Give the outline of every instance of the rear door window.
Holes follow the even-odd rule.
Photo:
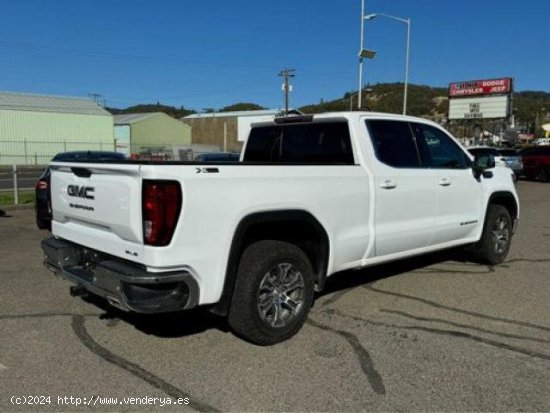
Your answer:
[[[421,166],[419,153],[410,127],[408,122],[388,120],[368,120],[367,125],[376,156],[378,160],[387,165],[398,168],[417,168]]]

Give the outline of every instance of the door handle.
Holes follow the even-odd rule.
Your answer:
[[[397,184],[392,180],[387,180],[380,184],[380,186],[381,188],[386,189],[392,189],[396,188]]]
[[[451,181],[447,178],[443,178],[439,181],[439,185],[442,186],[447,186],[451,185]]]

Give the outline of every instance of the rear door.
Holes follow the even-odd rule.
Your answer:
[[[373,168],[375,172],[375,256],[383,256],[408,251],[431,245],[435,227],[437,206],[437,185],[430,170],[422,168],[420,158],[409,123],[402,121],[382,119],[367,120],[368,130],[374,149],[376,159]]]
[[[131,251],[131,255],[137,253],[135,248],[141,248],[143,237],[142,231],[141,192],[142,181],[140,174],[140,165],[118,164],[51,163],[51,196],[53,215],[52,231],[54,235],[102,251],[127,258],[125,251]]]

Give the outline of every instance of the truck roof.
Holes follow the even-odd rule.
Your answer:
[[[361,118],[374,119],[389,119],[396,120],[421,122],[431,124],[439,127],[440,125],[430,120],[413,116],[390,113],[365,111],[345,111],[343,112],[326,112],[328,113],[297,115],[290,115],[289,118],[297,117],[313,118],[313,121],[326,119],[343,118],[350,120],[357,120]],[[273,125],[275,121],[261,121],[263,122],[252,123],[253,126],[264,126]],[[310,119],[305,121],[311,121]]]

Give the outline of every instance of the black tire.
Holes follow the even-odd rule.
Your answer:
[[[236,334],[255,344],[264,345],[271,345],[288,339],[298,332],[304,323],[310,310],[313,299],[313,272],[311,264],[308,258],[301,249],[290,243],[271,240],[264,240],[249,245],[243,252],[238,269],[235,286],[228,318],[229,324]],[[294,290],[282,293],[289,284],[304,285]],[[290,302],[300,304],[291,309]],[[288,280],[285,285],[280,279]],[[295,282],[301,278],[303,283]]]
[[[37,217],[36,220],[37,227],[42,230],[42,229],[46,229],[51,231],[51,221],[47,221]]]
[[[506,258],[508,254],[512,238],[512,233],[513,223],[509,212],[503,205],[493,204],[489,206],[482,235],[480,241],[473,246],[472,250],[476,259],[482,263],[490,265],[494,265],[502,263]]]
[[[541,170],[540,174],[540,178],[542,182],[549,182],[550,180],[550,169],[545,168]]]

